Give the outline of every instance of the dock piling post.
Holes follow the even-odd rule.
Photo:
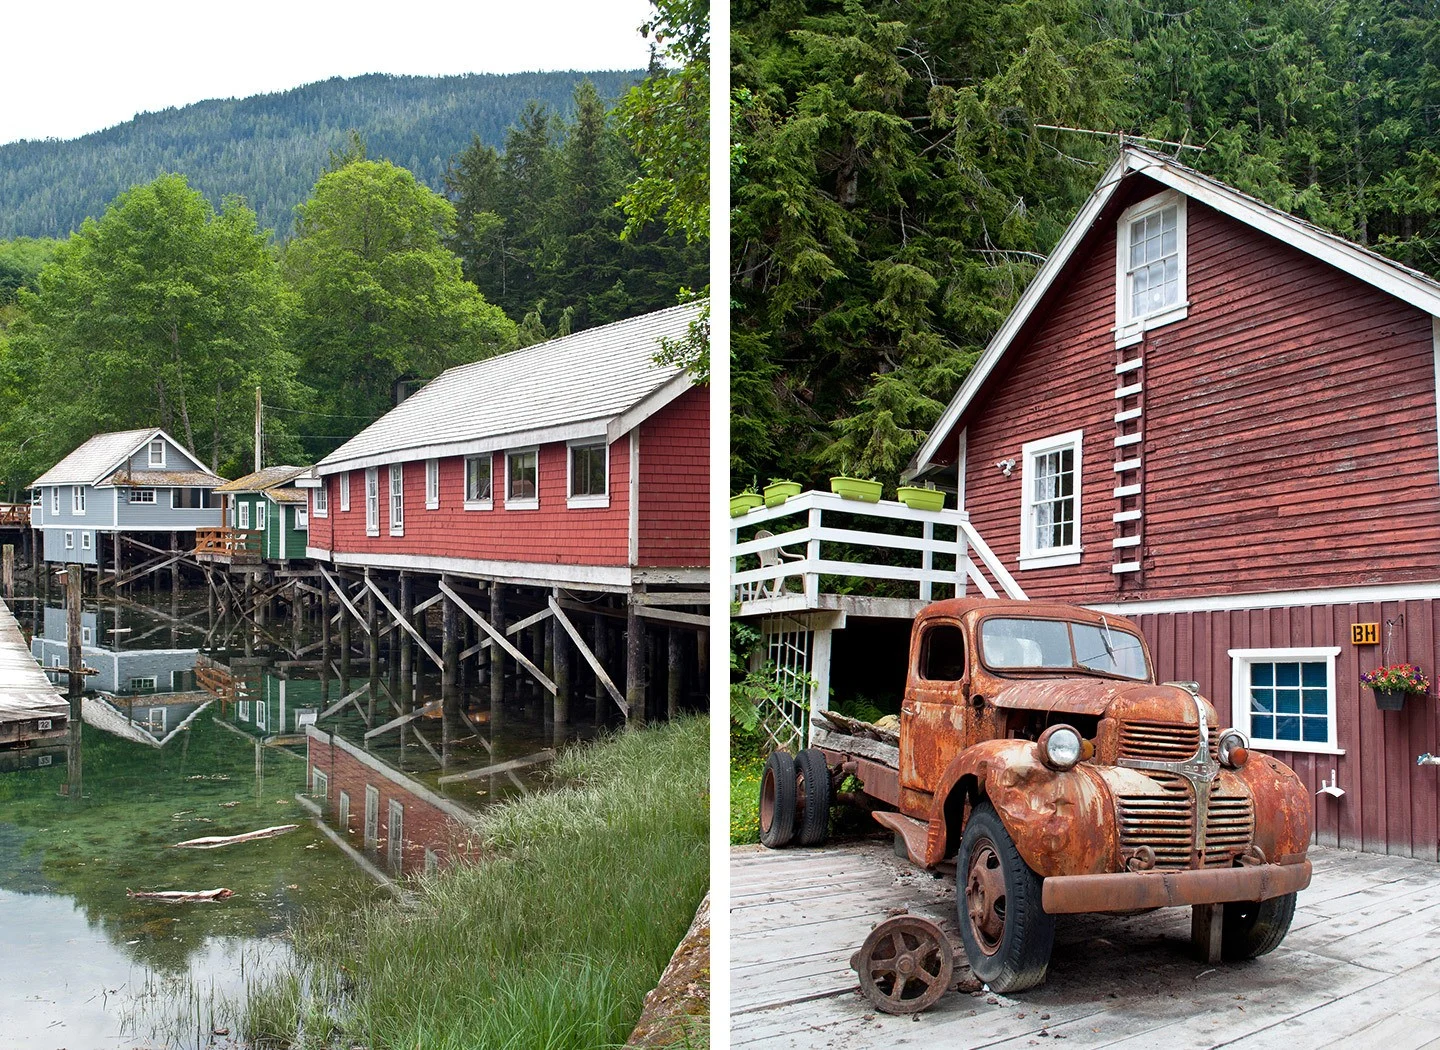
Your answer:
[[[459,697],[460,639],[458,629],[458,608],[448,596],[442,599],[442,708],[446,726],[454,719],[458,708]],[[442,581],[453,587],[454,581],[449,577],[442,577]]]
[[[506,655],[499,646],[490,645],[489,666],[491,703],[491,725],[493,729],[499,725],[504,695],[504,680],[506,664]],[[505,604],[503,586],[498,580],[490,584],[490,621],[495,630],[504,634],[506,627]]]
[[[322,703],[328,706],[330,698],[329,684],[331,671],[330,597],[329,589],[321,583],[319,600],[321,636],[321,662],[320,675]],[[347,692],[342,688],[341,697]],[[297,597],[300,592],[297,584]]]
[[[67,728],[67,790],[72,800],[78,801],[82,793],[82,758],[81,751],[83,720],[83,694],[85,686],[82,651],[83,569],[80,564],[71,563],[66,566],[67,647],[69,718]]]
[[[376,705],[380,686],[379,629],[378,605],[373,593],[367,588],[369,679],[368,722],[373,726],[376,716]],[[369,574],[368,567],[365,574],[368,580]]]
[[[396,638],[399,645],[400,713],[409,713],[412,709],[414,691],[413,659],[415,647],[409,634],[402,629],[397,629]],[[400,585],[400,617],[407,624],[413,624],[414,616],[414,579],[409,573],[401,572],[399,577]]]
[[[679,628],[670,627],[667,633],[667,718],[672,720],[677,716],[683,682],[682,641]]]
[[[626,700],[629,707],[628,723],[635,726],[643,725],[646,718],[646,645],[644,621],[638,616],[638,607],[632,595],[627,607],[626,636],[627,657],[626,664]]]
[[[3,589],[4,597],[7,602],[12,601],[14,597],[15,571],[15,548],[13,544],[4,544],[3,549]]]
[[[570,705],[572,690],[573,645],[566,630],[560,629],[553,616],[549,621],[549,635],[551,643],[551,663],[553,667],[552,678],[556,687],[553,704],[553,720],[557,728],[570,722]],[[552,593],[558,604],[559,588],[555,588]]]
[[[594,616],[593,635],[593,651],[598,663],[609,672],[609,629],[605,616],[598,613]],[[597,675],[595,679],[593,696],[594,704],[594,720],[597,725],[603,723],[608,709],[609,698],[603,685]]]

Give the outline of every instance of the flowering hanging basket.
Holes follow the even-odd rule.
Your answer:
[[[1430,684],[1425,674],[1418,666],[1406,663],[1383,666],[1371,672],[1361,672],[1361,682],[1374,690],[1378,710],[1400,710],[1409,695],[1424,695],[1429,692]]]

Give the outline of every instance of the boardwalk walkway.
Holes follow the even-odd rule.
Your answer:
[[[0,746],[20,740],[63,735],[63,727],[69,711],[68,704],[36,662],[11,611],[0,601]],[[54,727],[48,730],[38,728],[37,720],[51,719]]]
[[[872,927],[902,907],[943,924],[957,948],[957,973],[974,988],[956,933],[953,879],[933,877],[894,857],[887,842],[863,841],[810,850],[766,851],[754,846],[731,850],[732,1047],[887,1048],[899,1044],[953,1048],[1095,1047],[1182,1050],[1225,1046],[1250,1050],[1330,1047],[1440,1048],[1440,866],[1430,862],[1329,849],[1314,849],[1315,881],[1301,895],[1292,933],[1278,950],[1256,961],[1210,967],[1189,958],[1189,910],[1167,909],[1132,917],[1062,916],[1048,981],[1038,989],[1011,997],[951,991],[933,1010],[914,1018],[878,1014],[860,994],[847,960]]]

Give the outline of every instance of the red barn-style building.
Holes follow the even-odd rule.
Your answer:
[[[1413,661],[1434,677],[1440,668],[1440,450],[1437,440],[1437,378],[1440,374],[1440,283],[1279,211],[1166,157],[1128,147],[1113,165],[967,378],[906,473],[950,487],[971,520],[1031,598],[1068,600],[1132,617],[1148,637],[1162,680],[1197,680],[1222,717],[1248,733],[1255,747],[1288,761],[1317,793],[1315,812],[1318,843],[1435,859],[1440,836],[1437,771],[1416,758],[1440,750],[1440,713],[1435,696],[1411,697],[1399,711],[1382,711],[1359,675],[1384,663]]]
[[[656,361],[665,341],[686,339],[701,306],[685,305],[629,319],[448,370],[317,464],[312,475],[308,555],[321,563],[332,592],[363,629],[360,601],[379,593],[415,640],[414,660],[432,659],[450,685],[473,655],[490,677],[497,702],[504,668],[515,663],[555,696],[555,723],[568,721],[571,672],[586,666],[631,719],[646,717],[647,680],[666,678],[668,697],[649,696],[653,715],[674,707],[686,681],[700,688],[697,670],[708,582],[708,395],[681,366]],[[424,611],[439,602],[444,608],[444,638],[425,635]],[[623,627],[626,659],[616,667],[610,655],[609,629]]]

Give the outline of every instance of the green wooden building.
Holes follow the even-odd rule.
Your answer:
[[[223,499],[224,526],[245,540],[236,546],[237,553],[243,550],[259,561],[286,561],[305,557],[308,532],[308,495],[293,484],[295,478],[310,468],[274,465],[214,489],[215,495]]]

